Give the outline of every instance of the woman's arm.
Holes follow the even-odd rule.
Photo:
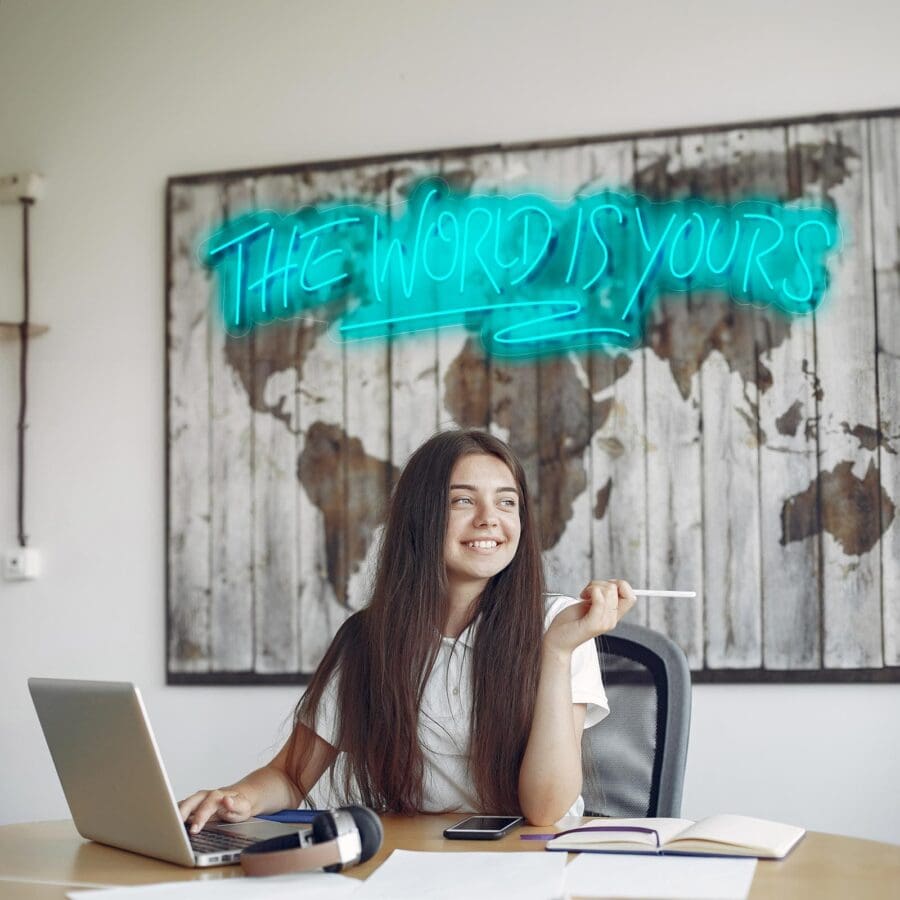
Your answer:
[[[582,603],[572,605],[558,614],[544,636],[534,717],[519,776],[519,797],[521,809],[531,824],[550,825],[566,813],[582,790],[581,739],[587,705],[572,703],[571,670],[572,653],[580,644],[612,629],[634,604],[634,594],[625,581],[606,582],[592,581],[581,593]]]
[[[271,762],[232,785],[217,789],[196,792],[179,803],[179,810],[183,820],[190,823],[191,833],[199,832],[210,818],[230,823],[243,821],[255,815],[298,806],[302,800],[303,794],[308,792],[337,757],[337,750],[305,726],[299,725],[298,740],[312,741],[312,753],[300,776],[298,784],[287,771],[289,740]]]

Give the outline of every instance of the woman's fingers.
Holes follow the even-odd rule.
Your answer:
[[[208,821],[216,815],[223,800],[223,795],[221,791],[209,791],[206,796],[196,808],[189,820],[190,829],[191,833],[198,833],[205,825]]]
[[[184,821],[189,825],[191,833],[198,833],[210,819],[219,819],[230,822],[242,821],[249,817],[249,801],[238,792],[218,789],[197,792],[179,803],[179,811]]]
[[[634,605],[636,598],[630,585],[627,581],[619,579],[613,581],[599,580],[591,580],[581,593],[581,598],[591,602],[591,617],[594,622],[602,622],[601,631],[611,630],[617,623]]]
[[[188,818],[200,804],[210,792],[206,790],[198,791],[192,794],[178,803],[179,813],[182,820],[186,822]]]
[[[574,638],[576,646],[591,638],[612,628],[616,624],[617,590],[614,583],[602,581],[591,581],[580,594],[581,603],[564,610],[556,619],[561,623],[568,621],[575,630]]]
[[[571,605],[559,613],[553,621],[547,635],[551,644],[565,650],[571,650],[598,635],[611,631],[634,604],[635,598],[629,583],[621,580],[591,580],[579,595],[581,603]]]
[[[608,618],[609,613],[615,613],[619,606],[619,594],[617,582],[592,580],[582,592],[581,597],[591,601],[591,611],[595,618]]]
[[[631,586],[627,581],[617,579],[615,583],[617,587],[619,599],[619,620],[635,605],[636,597]]]

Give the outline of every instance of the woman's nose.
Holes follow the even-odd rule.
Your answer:
[[[476,519],[476,524],[478,527],[495,525],[499,521],[495,510],[490,507],[483,507],[478,510],[478,515]]]

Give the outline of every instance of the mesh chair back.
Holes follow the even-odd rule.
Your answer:
[[[690,721],[690,673],[686,658],[678,646],[667,637],[644,627],[622,623],[613,632],[595,639],[611,713],[602,723],[584,732],[582,743],[584,778],[585,815],[621,817],[679,816]]]

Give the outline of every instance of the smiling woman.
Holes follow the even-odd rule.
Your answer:
[[[483,453],[472,453],[459,458],[451,474],[449,511],[444,548],[444,559],[447,573],[449,613],[444,633],[455,638],[471,617],[472,605],[483,592],[488,580],[508,566],[518,550],[521,529],[519,492],[513,474],[500,458]]]
[[[411,456],[392,494],[371,601],[341,627],[296,709],[293,735],[272,762],[228,788],[196,793],[181,803],[182,814],[197,831],[213,815],[230,822],[303,802],[319,807],[361,803],[377,810],[407,813],[459,810],[524,814],[534,823],[551,823],[567,812],[581,814],[581,731],[605,717],[608,708],[592,637],[613,628],[635,599],[626,582],[590,582],[580,598],[545,594],[539,542],[523,468],[505,442],[480,431],[448,431],[433,436]],[[316,785],[327,770],[326,785]]]

